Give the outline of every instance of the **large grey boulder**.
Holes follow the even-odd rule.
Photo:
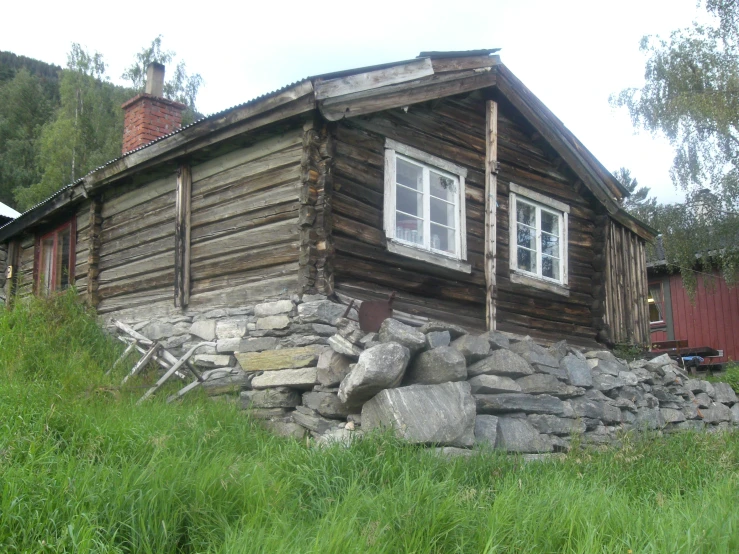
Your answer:
[[[593,386],[598,390],[604,392],[623,387],[627,384],[618,377],[615,377],[609,374],[603,374],[596,372],[593,376]]]
[[[310,389],[317,383],[316,368],[311,368],[287,369],[281,370],[267,371],[253,378],[251,384],[254,389],[261,389],[284,386],[299,389]]]
[[[550,394],[562,398],[567,398],[584,394],[584,389],[567,385],[558,380],[554,375],[538,373],[533,375],[523,377],[516,380],[516,382],[520,387],[522,392],[530,394]]]
[[[303,405],[315,411],[322,416],[331,419],[346,419],[347,416],[358,411],[358,406],[352,406],[341,402],[336,393],[311,391],[304,393],[302,397]]]
[[[660,408],[645,408],[638,411],[636,415],[636,420],[634,424],[638,429],[646,429],[651,430],[660,429],[665,426],[665,421]]]
[[[733,423],[739,425],[739,404],[735,404],[730,408],[732,414],[731,418]]]
[[[426,336],[415,328],[394,319],[389,318],[383,321],[378,334],[380,342],[385,343],[394,342],[406,347],[412,355],[424,348],[426,344]]]
[[[253,375],[236,368],[227,367],[210,370],[203,373],[202,377],[204,381],[201,385],[205,392],[209,396],[215,396],[223,394],[239,392],[244,389],[251,388],[251,383]]]
[[[569,353],[560,360],[560,368],[566,372],[567,376],[567,380],[572,386],[581,387],[592,387],[593,385],[592,371],[586,361],[579,358]]]
[[[534,374],[534,368],[524,359],[519,355],[509,350],[502,349],[494,351],[487,357],[473,364],[468,367],[468,376],[471,377],[484,374],[506,376],[506,377],[517,378]]]
[[[511,452],[529,453],[540,452],[550,452],[554,449],[551,440],[544,435],[542,435],[524,418],[500,417],[498,423],[497,443],[499,447]]]
[[[569,401],[575,413],[578,417],[599,420],[607,424],[621,423],[622,419],[621,411],[619,408],[612,405],[607,401],[600,401],[585,397],[577,397]]]
[[[478,394],[474,395],[475,400],[478,413],[489,414],[498,414],[514,412],[521,412],[560,415],[564,415],[564,403],[559,399],[549,395],[531,395],[523,393],[504,393],[492,395]]]
[[[469,365],[483,359],[490,353],[491,348],[489,342],[485,336],[463,335],[452,342],[451,346],[461,352]]]
[[[448,446],[471,447],[474,443],[475,404],[471,394],[469,385],[466,381],[433,385],[415,385],[382,391],[364,405],[362,409],[362,427],[364,431],[385,427],[394,429],[397,436],[412,443],[433,444]]]
[[[461,381],[467,378],[466,362],[464,356],[456,349],[447,346],[443,346],[418,354],[409,366],[404,378],[404,384],[437,384],[446,382]]]
[[[484,444],[491,448],[495,448],[497,440],[498,417],[492,415],[482,414],[476,416],[474,427],[474,438],[476,444]]]
[[[451,336],[449,331],[432,331],[425,334],[426,338],[426,349],[432,349],[444,346],[449,346],[451,342]]]
[[[471,390],[473,394],[492,394],[512,392],[521,392],[521,387],[511,378],[503,376],[482,374],[474,377],[468,380],[471,386]]]
[[[365,350],[359,357],[358,361],[353,368],[341,382],[338,395],[341,401],[347,404],[358,404],[368,400],[384,389],[397,387],[401,382],[410,359],[410,351],[406,347],[396,343],[384,343]]]
[[[338,428],[338,421],[327,419],[318,414],[316,411],[304,406],[298,406],[292,415],[294,421],[305,428],[317,434],[322,434],[327,432],[332,429]]]
[[[679,410],[667,408],[661,408],[660,411],[663,418],[666,424],[674,423],[678,423],[686,420],[686,418],[683,412]]]
[[[732,420],[733,415],[731,409],[722,403],[714,402],[711,407],[700,410],[700,415],[702,415],[704,422],[714,424],[722,422],[728,422]]]
[[[724,382],[717,382],[713,383],[714,393],[714,397],[715,401],[720,403],[732,405],[738,402],[737,395],[729,384]]]

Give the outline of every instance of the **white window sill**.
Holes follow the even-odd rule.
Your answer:
[[[525,285],[555,293],[560,295],[569,297],[570,293],[569,288],[564,285],[549,281],[519,272],[515,270],[511,270],[510,275],[510,281],[513,283]]]
[[[390,252],[421,261],[469,274],[471,271],[471,264],[461,260],[457,260],[441,255],[388,240],[387,247]]]

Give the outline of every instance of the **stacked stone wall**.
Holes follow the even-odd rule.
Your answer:
[[[277,299],[249,306],[185,315],[166,320],[140,321],[133,327],[152,340],[159,340],[177,356],[203,340],[216,343],[192,359],[205,373],[204,389],[209,396],[235,401],[276,433],[301,438],[310,433],[317,441],[349,441],[367,431],[388,427],[409,442],[468,449],[479,445],[526,453],[568,451],[574,437],[586,443],[604,444],[616,441],[622,432],[636,430],[724,429],[739,423],[739,403],[730,385],[692,379],[666,355],[627,363],[606,350],[585,352],[562,341],[546,347],[528,338],[495,332],[473,335],[456,326],[430,321],[418,329],[393,319],[386,320],[378,333],[362,333],[356,320],[356,311],[318,295]]]

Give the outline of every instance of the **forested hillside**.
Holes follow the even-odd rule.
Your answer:
[[[40,202],[61,188],[120,155],[123,129],[123,112],[120,107],[123,102],[143,90],[145,69],[152,60],[167,64],[173,60],[175,52],[161,50],[161,37],[157,37],[150,46],[142,49],[121,77],[130,87],[119,86],[112,83],[102,54],[89,52],[78,44],[72,45],[64,68],[9,52],[0,52],[0,201],[22,212]],[[183,125],[191,122],[197,115],[195,101],[202,80],[200,75],[187,75],[185,63],[181,61],[170,69],[171,76],[165,85],[165,96],[186,104],[188,108],[183,115]]]

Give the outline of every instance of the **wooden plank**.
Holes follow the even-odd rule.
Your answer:
[[[212,342],[202,342],[192,347],[192,348],[181,358],[175,362],[172,366],[141,398],[137,402],[138,406],[140,404],[151,396],[176,372],[185,365],[185,364],[194,353],[198,349],[205,346],[216,346],[216,344]]]
[[[404,64],[334,79],[326,80],[316,79],[314,83],[315,95],[316,100],[324,100],[328,98],[337,97],[415,80],[435,74],[430,58],[425,58]]]
[[[431,60],[434,73],[440,73],[452,71],[458,71],[468,69],[472,69],[492,67],[500,63],[500,56],[496,55],[481,55],[479,56],[471,56],[456,58],[437,58]]]
[[[130,378],[136,375],[150,362],[157,352],[161,347],[161,344],[159,342],[155,342],[146,353],[133,367],[129,373],[125,375],[121,383],[121,386],[125,384]],[[135,347],[135,342],[131,346]]]
[[[178,168],[177,183],[175,238],[174,290],[174,307],[185,308],[189,302],[191,280],[190,264],[191,250],[191,208],[192,174],[190,166],[186,164]]]
[[[496,330],[496,265],[497,227],[496,223],[497,185],[497,103],[493,101],[488,101],[486,107],[486,121],[485,134],[486,138],[485,181],[485,269],[486,291],[486,327],[490,330]]]
[[[445,73],[424,78],[420,80],[382,88],[372,91],[367,91],[325,100],[319,103],[319,108],[324,117],[330,121],[336,121],[346,117],[354,117],[366,114],[400,107],[492,86],[496,84],[496,73],[489,71],[479,73],[476,69],[462,72]]]

